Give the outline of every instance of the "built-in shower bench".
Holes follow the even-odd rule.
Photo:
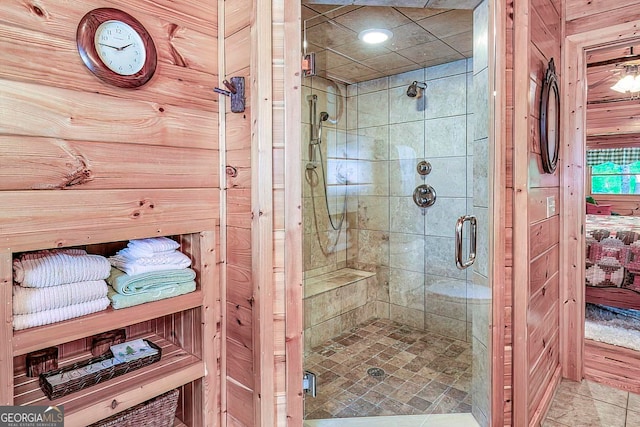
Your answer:
[[[376,273],[348,268],[338,270],[305,279],[304,290],[304,316],[305,352],[329,339],[338,336],[375,315],[375,289],[377,282]]]

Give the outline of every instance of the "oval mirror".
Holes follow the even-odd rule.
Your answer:
[[[552,173],[556,170],[558,159],[560,144],[560,97],[554,61],[552,57],[548,65],[542,87],[540,107],[540,144],[543,169],[545,173]]]

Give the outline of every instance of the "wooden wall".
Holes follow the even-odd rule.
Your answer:
[[[566,12],[565,16],[566,26],[566,35],[570,36],[620,24],[640,20],[640,0],[626,0],[612,3],[605,0],[591,1],[593,0],[565,0],[566,4]]]
[[[217,2],[213,0],[111,0],[108,5],[128,12],[138,19],[150,33],[158,50],[157,70],[150,82],[138,89],[125,89],[109,86],[98,79],[84,66],[76,49],[76,29],[79,21],[89,10],[106,6],[103,0],[41,0],[35,1],[3,0],[0,5],[0,179],[0,238],[6,251],[13,251],[122,240],[159,235],[214,231],[219,220],[218,125],[218,104],[211,90],[218,82],[217,41]],[[210,360],[205,388],[207,392],[204,413],[207,425],[219,425],[220,400],[216,360]],[[210,307],[213,336],[207,338],[207,342],[217,341],[219,308]],[[211,270],[207,283],[218,283],[216,267]],[[5,378],[0,378],[2,385],[10,382]]]
[[[226,230],[227,234],[226,296],[227,332],[227,416],[228,426],[302,425],[302,302],[301,185],[299,134],[300,118],[300,73],[298,67],[290,74],[285,74],[285,63],[298,64],[300,48],[300,2],[279,0],[227,0],[223,2],[224,12],[224,77],[244,76],[247,82],[247,110],[242,114],[226,111],[224,129],[226,164],[237,171],[237,177],[227,176],[226,194],[227,200]],[[298,316],[298,329],[286,330],[286,316]],[[286,283],[298,283],[287,289]]]
[[[255,336],[253,331],[255,294],[253,286],[252,255],[252,212],[251,125],[253,108],[251,62],[251,23],[253,15],[252,2],[243,0],[220,1],[221,31],[220,37],[225,39],[220,45],[221,70],[220,81],[240,76],[245,78],[246,96],[246,108],[244,113],[231,113],[228,98],[220,96],[221,106],[225,104],[222,147],[228,172],[225,176],[226,215],[225,220],[226,246],[225,282],[226,294],[225,314],[226,336],[226,381],[224,385],[226,389],[227,425],[255,426],[254,398],[256,391],[256,376],[259,372],[254,363]]]
[[[514,53],[513,72],[513,227],[513,366],[514,370],[513,399],[513,425],[538,425],[545,412],[559,377],[559,212],[561,208],[559,197],[559,174],[562,169],[561,162],[554,174],[543,174],[540,158],[539,111],[541,85],[550,58],[554,59],[558,74],[561,69],[561,55],[560,48],[563,37],[563,2],[559,0],[515,0],[513,44]],[[547,198],[554,200],[556,207],[555,213],[547,213]]]

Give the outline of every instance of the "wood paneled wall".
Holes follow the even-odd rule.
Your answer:
[[[211,90],[218,83],[217,40],[217,2],[213,0],[112,0],[107,5],[122,9],[137,18],[149,31],[158,50],[157,72],[146,85],[137,89],[123,89],[107,85],[93,75],[84,65],[76,49],[76,31],[79,20],[90,10],[105,6],[105,2],[94,0],[40,0],[36,1],[4,0],[0,4],[0,184],[0,238],[8,252],[133,239],[132,238],[214,231],[220,217],[218,158],[218,104]],[[216,359],[207,362],[208,377],[202,386],[205,391],[203,425],[220,425],[219,371]],[[219,307],[206,307],[211,316],[206,351],[219,339]],[[218,283],[218,268],[208,268],[207,283]],[[0,378],[1,385],[11,384],[12,379]],[[11,281],[6,279],[1,285],[9,286]]]
[[[565,16],[566,26],[566,35],[570,36],[617,25],[640,20],[640,0],[627,0],[619,2],[613,2],[606,0],[564,0],[566,4],[566,12]]]
[[[257,338],[254,334],[255,316],[255,298],[252,247],[252,227],[253,223],[252,204],[252,134],[253,92],[251,61],[252,50],[251,25],[253,18],[253,2],[242,0],[220,1],[221,34],[225,41],[221,45],[221,71],[218,85],[222,87],[221,81],[233,77],[244,77],[246,90],[246,110],[242,113],[231,113],[228,98],[220,96],[221,105],[225,104],[222,148],[228,173],[225,177],[226,216],[225,221],[226,243],[225,283],[226,293],[225,305],[226,349],[226,423],[231,426],[257,426],[256,419],[256,377],[260,373],[254,358]]]
[[[238,75],[245,76],[248,82],[247,109],[242,115],[226,111],[225,129],[226,164],[238,172],[236,177],[227,176],[226,194],[227,202],[226,228],[228,237],[226,274],[227,338],[227,425],[246,426],[301,426],[303,417],[302,386],[302,258],[300,145],[300,69],[290,69],[290,64],[298,64],[300,59],[300,1],[270,0],[225,0],[224,5],[224,76],[228,78]],[[293,328],[287,329],[287,316],[299,316]]]
[[[540,157],[539,111],[541,88],[549,59],[553,57],[557,71],[561,70],[561,43],[563,39],[563,0],[515,0],[513,43],[513,202],[513,370],[513,425],[538,425],[545,412],[559,377],[559,250],[559,174],[562,169],[561,162],[554,174],[543,174]],[[557,206],[554,214],[547,214],[547,201],[551,197]]]

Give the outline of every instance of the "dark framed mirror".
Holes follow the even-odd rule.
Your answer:
[[[558,159],[560,144],[560,97],[557,77],[556,74],[554,61],[552,57],[549,61],[542,86],[539,116],[540,118],[540,143],[542,163],[543,169],[545,173],[552,173],[556,170]]]

